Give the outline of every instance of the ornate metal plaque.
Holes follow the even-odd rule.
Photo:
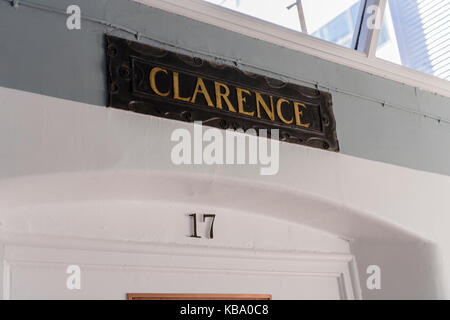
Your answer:
[[[279,129],[280,140],[339,152],[339,147],[336,134],[336,126],[332,108],[331,94],[317,90],[246,72],[235,67],[180,54],[136,42],[106,35],[106,49],[108,69],[109,97],[109,107],[117,108],[160,117],[190,122],[200,121],[205,125],[225,129],[256,129]]]

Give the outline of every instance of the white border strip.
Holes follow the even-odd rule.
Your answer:
[[[369,58],[363,53],[347,48],[307,35],[231,10],[200,0],[132,0],[140,3],[225,29],[301,52],[378,76],[418,88],[427,91],[445,96],[450,98],[450,82],[418,71],[377,58]]]

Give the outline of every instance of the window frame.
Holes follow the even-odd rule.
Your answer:
[[[449,81],[384,60],[377,58],[375,54],[380,33],[379,29],[368,30],[366,22],[369,17],[365,9],[372,5],[379,5],[379,13],[383,18],[387,0],[362,0],[362,5],[364,9],[359,11],[360,15],[357,26],[361,30],[354,30],[357,37],[353,39],[354,48],[348,48],[293,30],[229,9],[201,0],[133,0],[140,3],[234,32],[314,56],[342,65],[414,87],[439,95],[450,97],[450,81]]]

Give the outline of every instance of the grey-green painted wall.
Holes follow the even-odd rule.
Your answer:
[[[443,97],[291,50],[149,7],[127,0],[34,0],[29,2],[65,10],[69,4],[79,4],[83,15],[126,26],[163,42],[162,46],[172,45],[204,54],[223,57],[229,60],[260,68],[245,67],[251,71],[261,73],[261,69],[270,76],[305,85],[300,79],[316,81],[325,86],[351,92],[358,96],[367,96],[408,107],[404,110],[383,106],[370,100],[332,91],[339,139],[342,153],[417,169],[450,175],[450,125],[413,113],[433,114],[450,120],[450,98]],[[8,1],[0,0],[0,86],[7,87],[104,106],[107,101],[104,49],[104,34],[109,33],[131,38],[132,35],[89,21],[82,21],[82,29],[70,31],[66,28],[66,16],[21,6],[17,9],[13,8]],[[140,41],[157,44],[147,38]]]

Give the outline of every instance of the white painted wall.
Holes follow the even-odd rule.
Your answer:
[[[270,293],[276,298],[351,298],[360,296],[353,255],[357,260],[363,298],[446,298],[449,242],[447,237],[450,182],[448,177],[398,167],[290,144],[281,143],[280,172],[274,177],[260,176],[258,166],[174,166],[170,160],[170,133],[178,127],[193,128],[188,124],[115,110],[8,89],[0,87],[0,238],[2,242],[3,269],[2,288],[4,298],[68,297],[105,298],[124,298],[124,293],[132,291],[173,291],[177,285],[181,292]],[[187,237],[189,224],[186,213],[217,213],[216,239],[196,241]],[[65,292],[64,286],[64,265],[77,262],[85,268],[90,283],[82,293]],[[365,286],[365,268],[371,264],[381,265],[383,274],[382,291],[368,291]],[[177,282],[164,288],[165,270],[175,266],[180,269]],[[197,285],[205,265],[218,282]],[[116,282],[109,281],[114,273],[121,280]],[[260,271],[268,282],[261,282]],[[187,270],[196,275],[189,279]]]

